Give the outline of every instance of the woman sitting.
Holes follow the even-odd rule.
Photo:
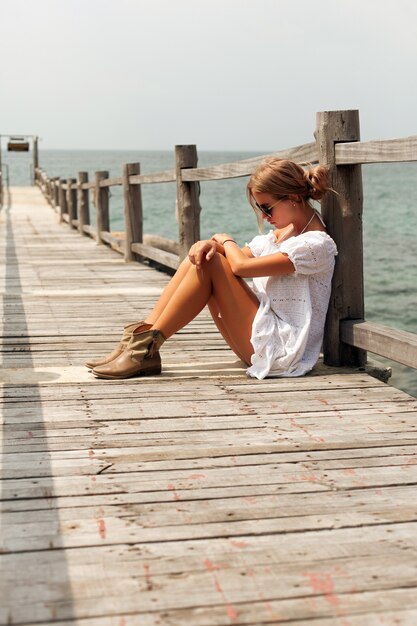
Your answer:
[[[247,186],[248,200],[260,219],[267,221],[273,228],[268,234],[258,235],[242,249],[228,233],[217,233],[210,239],[195,243],[145,320],[126,326],[120,344],[102,361],[90,361],[86,363],[96,378],[121,379],[142,375],[158,375],[161,371],[160,347],[166,340],[193,320],[207,304],[221,335],[237,356],[248,365],[247,375],[261,379],[268,376],[300,376],[312,369],[319,357],[337,250],[318,211],[311,205],[310,200],[320,200],[329,191],[327,167],[318,166],[305,170],[293,161],[269,158],[260,165],[251,177]],[[253,278],[252,288],[246,283],[245,278]]]

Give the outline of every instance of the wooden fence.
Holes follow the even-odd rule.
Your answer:
[[[51,178],[37,167],[34,179],[52,206],[58,210],[61,218],[82,234],[92,236],[98,244],[106,243],[123,254],[126,261],[150,259],[168,268],[176,269],[192,244],[200,238],[200,221],[199,182],[249,176],[266,156],[205,168],[197,168],[197,151],[194,145],[175,147],[176,169],[149,174],[141,174],[139,163],[123,165],[122,177],[110,178],[107,171],[96,172],[94,181],[89,182],[87,172],[80,172],[77,179]],[[319,112],[317,116],[315,142],[279,152],[274,155],[302,163],[322,163],[330,168],[331,186],[337,193],[327,195],[322,203],[321,210],[330,234],[338,246],[339,254],[337,258],[323,344],[324,362],[330,365],[364,366],[368,351],[417,369],[417,335],[364,321],[364,306],[362,220],[363,201],[361,164],[409,161],[417,161],[417,136],[392,140],[360,142],[358,110]],[[153,235],[144,235],[141,185],[176,182],[179,237],[177,242]],[[110,233],[109,206],[109,188],[117,185],[123,187],[125,230],[123,239]],[[90,225],[89,200],[93,191],[96,213],[96,228]]]

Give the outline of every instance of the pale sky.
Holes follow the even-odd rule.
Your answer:
[[[243,150],[270,152],[313,141],[316,111],[357,108],[360,112],[362,140],[385,139],[417,134],[417,3],[413,0],[15,0],[0,0],[0,134],[15,133],[38,134],[42,139],[41,148],[171,150],[175,144],[196,143],[199,150]]]

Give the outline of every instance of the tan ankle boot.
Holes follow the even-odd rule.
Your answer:
[[[97,378],[114,379],[123,379],[135,376],[157,375],[161,373],[161,361],[159,353],[160,346],[164,343],[165,339],[164,335],[158,330],[142,330],[139,328],[133,332],[129,342],[125,350],[117,358],[105,365],[99,366],[93,369],[92,372]]]
[[[101,359],[97,360],[90,360],[85,362],[85,366],[90,369],[94,369],[96,367],[107,364],[119,356],[126,348],[134,330],[139,328],[139,327],[143,330],[147,330],[151,328],[151,324],[147,324],[143,321],[138,321],[138,322],[130,324],[124,327],[122,337],[119,343],[113,350],[111,353]]]

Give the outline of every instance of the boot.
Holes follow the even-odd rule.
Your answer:
[[[101,359],[97,360],[90,360],[85,362],[85,366],[90,369],[94,369],[96,367],[107,364],[119,356],[126,348],[134,330],[139,328],[139,327],[143,330],[148,330],[152,326],[149,324],[147,324],[143,321],[138,321],[138,322],[130,324],[124,327],[123,335],[118,345],[114,348],[112,352],[105,357]]]
[[[159,353],[159,349],[166,339],[160,330],[144,330],[139,328],[134,331],[126,348],[117,358],[105,365],[99,366],[93,369],[92,372],[97,378],[114,379],[123,379],[141,375],[157,375],[161,373],[161,361]]]

